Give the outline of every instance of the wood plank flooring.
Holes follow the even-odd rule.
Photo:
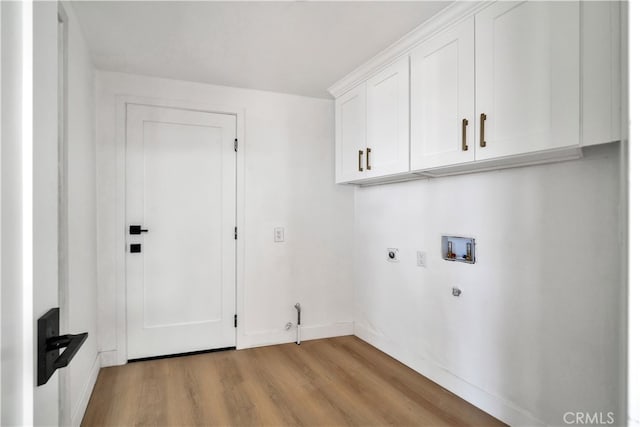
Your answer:
[[[382,425],[420,426],[491,426],[504,424],[449,392],[356,337],[348,336],[303,342],[301,346],[289,344],[236,351],[229,351],[133,363],[101,370],[82,424],[88,426],[189,426],[194,425],[277,426],[374,426]]]

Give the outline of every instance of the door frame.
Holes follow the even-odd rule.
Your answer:
[[[245,203],[245,108],[204,103],[123,95],[116,97],[116,171],[116,198],[115,202],[116,218],[115,261],[116,271],[115,283],[116,305],[116,343],[115,360],[113,360],[113,352],[101,353],[101,359],[102,366],[122,365],[127,363],[126,274],[126,180],[125,176],[126,168],[126,115],[127,105],[143,105],[153,107],[164,107],[210,113],[235,115],[236,119],[236,136],[239,142],[236,157],[236,222],[238,229],[238,237],[236,243],[236,313],[239,319],[243,319],[244,305],[244,256],[245,248],[244,233]],[[235,335],[236,347],[243,348],[238,338],[242,336],[236,327]]]
[[[63,3],[59,1],[57,14],[58,22],[58,143],[58,302],[60,310],[60,332],[64,334],[69,333],[69,283],[68,208],[68,95],[69,91],[68,76],[68,56],[69,52],[68,37],[69,20]],[[71,399],[71,377],[68,369],[60,369],[59,374],[59,425],[71,425],[74,416]]]

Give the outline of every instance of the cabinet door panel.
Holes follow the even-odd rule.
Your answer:
[[[419,170],[434,167],[457,164],[474,160],[474,115],[474,23],[472,17],[447,31],[421,44],[411,54],[411,170]],[[467,120],[465,140],[467,149],[463,150],[463,119]]]
[[[367,81],[367,141],[366,146],[371,150],[369,161],[371,169],[366,171],[369,178],[409,171],[409,58],[404,58],[379,73]]]
[[[484,132],[486,146],[481,148],[479,136],[477,140],[476,156],[478,160],[579,145],[579,2],[538,2],[498,2],[476,14],[476,115],[486,114]]]
[[[364,158],[362,159],[363,171],[359,171],[359,150],[365,150],[366,132],[366,86],[364,83],[336,99],[335,105],[336,145],[336,183],[342,183],[364,178],[365,177],[364,166]]]

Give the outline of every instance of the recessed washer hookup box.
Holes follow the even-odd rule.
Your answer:
[[[476,258],[475,238],[455,236],[450,236],[442,235],[441,246],[442,258],[447,261],[456,261],[471,264],[475,264]]]

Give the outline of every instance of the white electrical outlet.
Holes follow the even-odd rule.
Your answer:
[[[417,266],[426,268],[426,252],[422,251],[417,251]]]
[[[390,262],[397,262],[399,261],[399,257],[398,250],[397,248],[388,248],[387,251],[387,260]]]
[[[282,227],[278,227],[274,228],[274,242],[284,242],[284,228]]]

